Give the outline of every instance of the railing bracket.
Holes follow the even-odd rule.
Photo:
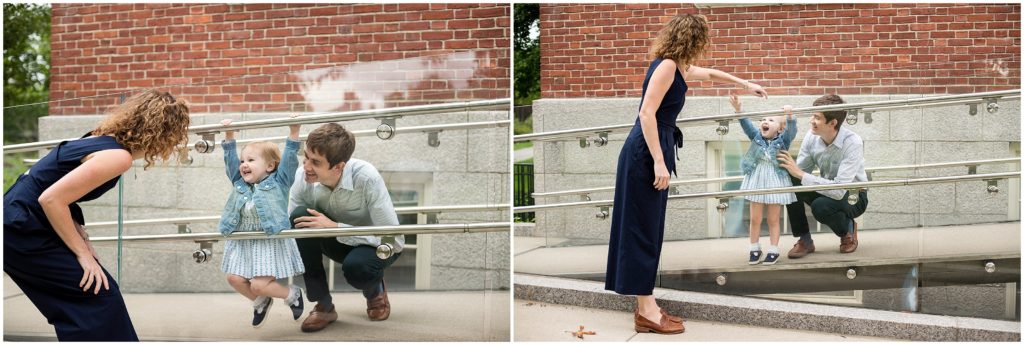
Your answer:
[[[380,118],[381,124],[377,126],[376,133],[377,137],[382,140],[388,140],[392,139],[395,135],[396,122],[397,118],[395,117],[388,117],[386,118]]]
[[[847,115],[846,120],[847,124],[852,125],[856,124],[858,121],[858,115],[859,109],[848,109],[847,111]]]
[[[199,153],[210,153],[214,151],[215,147],[215,133],[202,133],[199,135],[203,138],[194,144],[194,149]]]
[[[729,126],[730,120],[721,120],[717,121],[719,125],[716,129],[716,133],[721,136],[723,136],[729,133]]]
[[[590,141],[585,137],[581,137],[580,139],[579,137],[579,142],[580,148],[586,148],[590,146]]]
[[[192,256],[196,263],[203,263],[207,262],[212,259],[213,255],[212,250],[213,241],[205,241],[199,242],[200,248],[193,252]]]
[[[986,110],[991,114],[997,113],[1000,108],[998,104],[998,97],[994,97],[996,98],[984,98],[987,102],[986,106]]]
[[[595,215],[597,219],[603,220],[607,219],[610,213],[609,212],[610,208],[607,206],[602,206],[601,208],[600,206],[600,211]]]
[[[989,194],[994,194],[999,192],[1000,190],[998,186],[998,180],[994,179],[990,179],[988,180],[984,180],[988,183],[986,189]]]
[[[729,207],[729,198],[718,198],[718,203],[716,207],[716,208],[719,212],[720,213],[724,213]]]
[[[439,147],[440,143],[441,143],[439,139],[439,131],[431,131],[433,132],[428,132],[428,146],[433,147]]]

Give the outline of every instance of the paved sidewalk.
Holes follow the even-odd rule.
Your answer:
[[[301,333],[299,321],[293,321],[289,309],[276,300],[265,323],[259,330],[251,327],[252,310],[248,301],[236,293],[189,293],[125,294],[125,300],[137,332],[143,341],[449,341],[508,341],[510,337],[509,291],[425,291],[421,292],[388,292],[393,312],[386,322],[370,322],[365,313],[365,299],[359,293],[336,293],[332,295],[340,318],[323,331],[312,333]],[[56,341],[53,328],[5,274],[4,279],[4,341]],[[314,305],[307,301],[305,317]]]
[[[830,342],[849,341],[901,341],[897,339],[842,335],[818,332],[760,327],[722,323],[709,321],[689,320],[685,322],[686,332],[678,335],[659,335],[651,333],[640,334],[635,332],[632,327],[633,313],[527,301],[520,299],[515,299],[515,341],[582,341],[572,336],[572,332],[583,326],[585,331],[595,331],[596,335],[584,335],[583,341],[614,342],[681,342],[706,341],[711,342],[734,341],[778,342],[783,341],[826,341]]]

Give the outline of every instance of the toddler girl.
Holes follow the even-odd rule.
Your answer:
[[[249,143],[242,149],[240,161],[237,155],[233,131],[226,131],[223,145],[226,173],[233,186],[218,227],[220,232],[226,235],[233,232],[260,231],[272,235],[291,227],[287,211],[288,194],[298,166],[297,151],[301,145],[298,141],[299,125],[291,125],[283,156],[275,143],[262,141]],[[298,320],[304,310],[302,292],[296,285],[282,286],[275,279],[286,278],[304,273],[304,268],[294,238],[270,238],[249,240],[226,240],[221,270],[228,274],[227,280],[234,289],[254,303],[252,326],[258,328],[265,320],[274,298],[281,298],[291,309],[294,319]],[[222,125],[229,125],[232,120],[222,120]]]
[[[792,185],[788,172],[780,167],[776,157],[778,151],[788,149],[797,132],[796,120],[792,115],[792,107],[787,105],[782,108],[786,111],[787,116],[772,116],[763,118],[760,122],[760,126],[755,126],[751,120],[744,118],[740,120],[741,127],[752,142],[741,162],[744,178],[741,186],[741,190],[789,187]],[[782,206],[796,201],[795,193],[780,193],[776,194],[756,195],[744,196],[750,203],[750,224],[749,229],[750,243],[748,264],[758,264],[761,260],[762,253],[759,242],[762,215],[767,211],[767,220],[769,228],[770,242],[763,264],[768,265],[776,263],[780,255],[778,246],[780,235],[780,215]],[[736,112],[740,112],[741,105],[737,96],[732,95],[729,100]]]

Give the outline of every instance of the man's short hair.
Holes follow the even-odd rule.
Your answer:
[[[337,123],[327,123],[315,129],[307,136],[306,145],[306,149],[325,157],[330,168],[342,162],[347,162],[351,157],[354,151],[356,142],[353,134]]]
[[[838,131],[845,119],[846,115],[846,111],[840,110],[833,111],[826,111],[822,113],[828,123],[830,120],[836,120],[835,130]],[[833,94],[828,94],[817,99],[813,102],[813,106],[841,104],[846,103],[840,96]]]

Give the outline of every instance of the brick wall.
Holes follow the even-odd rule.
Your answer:
[[[707,17],[712,30],[712,44],[709,55],[696,65],[715,68],[760,83],[772,94],[794,94],[813,95],[833,92],[841,94],[969,93],[1020,87],[1020,4],[852,4],[725,6],[678,4],[542,4],[540,21],[542,98],[612,97],[639,97],[645,73],[650,61],[648,51],[651,40],[671,17],[682,12],[699,13]],[[721,85],[702,82],[690,87],[694,95],[724,95],[730,91]]]
[[[52,23],[51,114],[95,114],[118,102],[119,94],[150,88],[171,92],[191,102],[193,112],[255,111],[312,111],[341,110],[509,97],[509,45],[510,7],[506,4],[378,4],[358,5],[302,4],[53,4]]]

